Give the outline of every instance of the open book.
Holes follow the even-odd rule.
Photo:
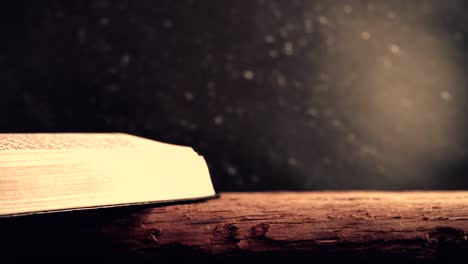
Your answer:
[[[90,134],[66,133],[57,134],[0,134],[0,217],[55,211],[61,211],[151,203],[181,201],[214,197],[215,193],[204,157],[198,155],[192,148],[168,144],[126,134],[116,133],[94,133]]]

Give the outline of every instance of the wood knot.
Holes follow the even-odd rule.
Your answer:
[[[217,225],[214,229],[214,237],[218,240],[223,242],[224,243],[237,243],[239,240],[235,237],[237,237],[239,228],[235,225],[231,223],[227,224],[221,224]]]
[[[231,223],[227,224],[220,224],[216,226],[214,230],[218,233],[227,234],[237,234],[237,232],[239,229],[237,226]]]
[[[270,225],[267,223],[261,223],[251,227],[251,232],[253,237],[264,237],[267,232],[268,232]]]
[[[467,236],[464,232],[463,230],[458,229],[450,227],[439,227],[432,231],[428,232],[426,236],[426,239],[429,244],[449,244],[453,243],[464,242],[467,240]]]
[[[148,234],[153,234],[151,235],[159,236],[161,232],[159,229],[155,228],[152,228],[148,230]]]
[[[149,243],[157,243],[158,245],[159,241],[158,236],[160,235],[161,231],[159,229],[155,228],[150,228],[146,233],[146,240],[145,238],[144,242]]]

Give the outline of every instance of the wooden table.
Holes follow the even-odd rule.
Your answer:
[[[468,256],[468,192],[281,192],[259,193],[222,193],[221,198],[199,203],[153,207],[140,207],[94,210],[0,219],[0,231],[4,252],[11,255],[36,254],[63,254],[80,255],[87,254],[139,256],[178,255],[182,254],[189,255],[303,255],[330,259],[400,260],[444,260]]]

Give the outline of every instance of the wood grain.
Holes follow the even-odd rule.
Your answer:
[[[145,207],[95,210],[1,219],[0,226],[5,252],[12,254],[69,254],[78,255],[87,254],[141,256],[178,255],[183,254],[192,255],[305,255],[319,258],[381,260],[391,261],[402,260],[440,260],[455,259],[468,256],[468,192],[296,192],[250,193],[223,193],[221,198],[200,203],[155,207]]]

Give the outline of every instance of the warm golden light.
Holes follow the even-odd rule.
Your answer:
[[[399,10],[395,10],[386,17],[371,16],[361,18],[365,23],[347,23],[343,20],[335,23],[336,49],[349,51],[325,58],[325,73],[346,72],[342,90],[343,97],[338,97],[336,103],[340,113],[352,124],[349,134],[353,136],[352,144],[361,150],[363,157],[357,161],[364,165],[368,162],[378,165],[380,172],[392,181],[405,184],[421,180],[430,181],[426,176],[433,172],[435,163],[450,159],[456,154],[453,146],[461,145],[464,136],[460,121],[464,118],[460,110],[465,102],[456,98],[463,98],[462,75],[453,58],[454,47],[449,36],[439,29],[430,26],[432,22],[420,17],[412,17],[410,22],[400,17],[400,23],[392,22]],[[366,74],[357,77],[357,72]],[[354,103],[353,108],[349,108],[350,102]]]

